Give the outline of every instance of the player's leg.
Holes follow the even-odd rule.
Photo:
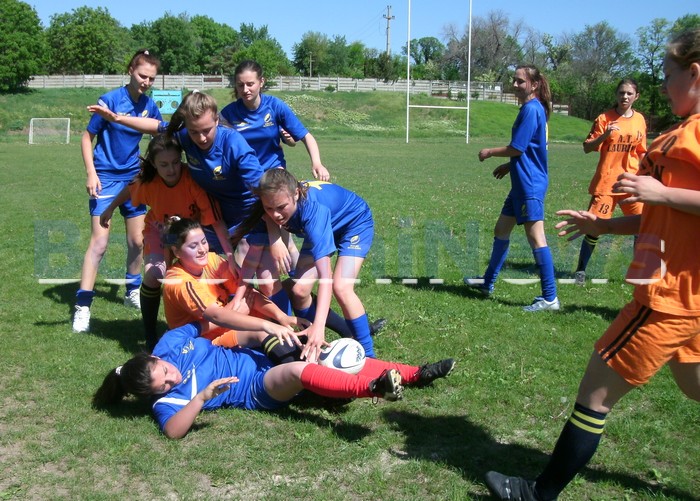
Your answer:
[[[337,259],[333,274],[333,293],[342,310],[345,321],[354,338],[363,346],[367,357],[375,357],[369,323],[365,309],[354,288],[355,282],[364,261],[362,257],[346,255],[340,255]]]
[[[578,262],[575,273],[575,284],[581,286],[585,285],[586,269],[599,240],[599,236],[585,235],[581,243]],[[599,218],[607,219],[611,218],[614,210],[615,202],[613,196],[603,195],[593,195],[590,201],[588,211],[594,214]]]
[[[127,246],[126,267],[125,282],[126,280],[126,290],[123,303],[127,306],[140,309],[140,296],[139,291],[142,281],[143,251],[143,237],[146,206],[132,207],[128,201],[127,206],[123,212],[125,219],[126,242]]]
[[[494,227],[494,237],[491,254],[487,268],[483,276],[483,283],[479,287],[488,294],[492,292],[498,276],[506,260],[508,253],[511,233],[516,224],[516,220],[512,212],[512,203],[509,195],[504,204],[502,211]]]
[[[167,267],[167,258],[162,244],[160,240],[160,231],[154,226],[148,225],[144,233],[144,277],[140,289],[140,306],[147,348],[150,353],[160,337],[157,332],[158,312],[159,312],[162,283]]]
[[[683,346],[668,364],[678,386],[685,395],[689,398],[696,401],[700,401],[700,335],[695,335],[688,343]]]
[[[551,251],[547,243],[544,227],[544,221],[540,218],[539,220],[529,221],[523,223],[526,235],[540,276],[542,293],[541,297],[536,298],[532,305],[525,307],[526,311],[558,310],[560,307],[557,297],[557,292],[554,266]]]
[[[81,279],[79,288],[76,294],[75,310],[72,328],[74,332],[88,332],[90,328],[90,308],[94,298],[95,292],[94,288],[99,267],[107,248],[109,236],[109,229],[101,226],[99,220],[99,215],[91,215],[91,237],[84,258],[81,271]],[[91,201],[91,208],[94,202]]]

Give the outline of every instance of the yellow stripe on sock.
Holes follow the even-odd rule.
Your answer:
[[[594,434],[602,434],[603,432],[605,421],[604,419],[593,418],[577,411],[574,412],[570,418],[571,423],[579,428]]]

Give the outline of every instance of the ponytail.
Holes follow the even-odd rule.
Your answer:
[[[546,119],[549,120],[552,109],[552,100],[550,87],[547,79],[535,65],[520,65],[515,68],[517,69],[523,69],[527,73],[528,77],[532,83],[537,83],[538,85],[536,93],[537,98],[545,109]]]
[[[157,359],[148,353],[141,353],[132,358],[123,365],[111,370],[105,378],[102,384],[98,389],[93,396],[93,407],[98,408],[106,408],[117,404],[126,396],[130,394],[143,398],[151,396],[153,392],[150,386],[152,380],[151,375],[151,368]]]

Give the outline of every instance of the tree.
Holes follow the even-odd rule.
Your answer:
[[[649,26],[639,28],[636,32],[637,36],[636,53],[639,62],[638,79],[641,97],[636,106],[646,114],[650,122],[650,130],[656,130],[660,115],[670,115],[670,110],[660,94],[660,85],[662,78],[662,67],[666,49],[666,45],[670,32],[670,24],[668,20],[661,18],[655,18]]]
[[[323,73],[324,76],[346,76],[349,72],[348,64],[349,60],[349,49],[347,45],[345,37],[341,36],[336,36],[328,43],[327,58],[324,67],[319,67],[318,70]]]
[[[224,74],[225,62],[222,56],[240,49],[242,45],[239,35],[234,29],[225,24],[218,23],[208,16],[198,15],[191,18],[190,23],[198,42],[198,47],[196,63],[199,72],[210,72]]]
[[[670,31],[670,36],[673,37],[680,33],[689,29],[695,29],[700,28],[700,15],[696,14],[686,14],[675,21]]]
[[[115,19],[111,16],[106,8],[100,7],[95,9],[84,6],[75,9],[71,12],[53,15],[46,33],[50,56],[48,68],[50,72],[69,74],[109,74],[124,73],[129,56],[130,46],[129,32]]]
[[[46,52],[45,40],[40,20],[35,10],[27,3],[16,0],[0,0],[0,45],[3,49],[0,53],[0,92],[16,91],[26,84],[32,75],[43,72],[43,56]]]
[[[327,36],[318,32],[307,32],[302,35],[301,42],[294,44],[292,49],[293,57],[292,61],[294,66],[299,72],[308,76],[318,75],[326,63],[326,58],[328,53],[329,41]]]
[[[202,70],[198,66],[200,42],[192,25],[189,18],[185,13],[175,16],[168,12],[162,17],[151,23],[142,23],[132,28],[132,34],[141,37],[139,41],[154,52],[161,60],[160,72],[166,74],[191,73],[198,73]]]
[[[293,73],[293,69],[281,46],[277,41],[269,39],[257,40],[247,47],[240,50],[233,56],[231,68],[227,72],[232,75],[236,65],[242,61],[250,59],[259,63],[263,68],[265,77],[270,80],[279,75],[289,75]]]
[[[411,58],[413,62],[412,69],[412,77],[416,79],[440,79],[442,75],[441,67],[446,48],[437,38],[431,37],[422,37],[424,38],[411,40]],[[406,44],[402,48],[402,54],[407,57],[408,51]]]
[[[257,41],[276,41],[270,36],[267,25],[257,28],[252,24],[241,23],[239,30],[242,43],[244,47],[248,47]]]

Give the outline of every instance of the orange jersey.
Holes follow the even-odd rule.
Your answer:
[[[167,270],[163,286],[163,295],[164,311],[168,327],[172,329],[189,323],[202,320],[204,311],[209,307],[215,304],[223,306],[229,302],[229,297],[237,291],[237,282],[230,270],[228,262],[216,253],[210,252],[208,256],[208,262],[200,277],[194,277],[177,262]],[[207,332],[205,337],[212,339],[229,329],[223,328],[217,328]]]
[[[192,178],[188,167],[183,165],[181,178],[175,186],[170,187],[165,184],[160,176],[156,176],[153,180],[147,183],[143,183],[137,178],[129,184],[132,205],[144,204],[151,208],[146,217],[145,222],[160,228],[165,224],[170,217],[175,215],[199,221],[203,225],[210,225],[221,219],[221,214],[218,202],[210,198],[206,193]]]
[[[644,117],[639,113],[635,111],[631,117],[627,118],[620,116],[615,109],[611,109],[597,117],[586,140],[589,141],[603,135],[611,122],[615,122],[620,130],[614,132],[596,148],[600,152],[600,156],[596,171],[589,185],[589,194],[613,195],[612,187],[621,173],[628,172],[633,174],[638,172],[641,157],[646,153],[646,123]]]
[[[634,257],[627,274],[628,281],[635,284],[634,298],[642,304],[656,311],[679,316],[700,316],[700,268],[697,255],[700,244],[700,216],[681,211],[664,205],[644,204],[639,235],[635,249]],[[700,114],[696,114],[662,134],[653,142],[641,165],[639,174],[651,175],[666,186],[700,191]]]

